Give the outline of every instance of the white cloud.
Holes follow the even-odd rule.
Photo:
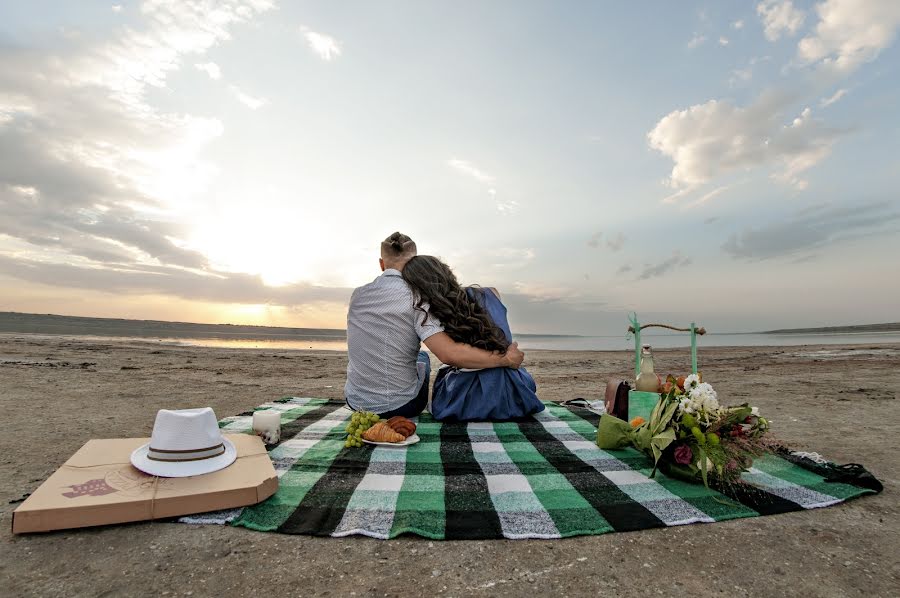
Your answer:
[[[823,98],[820,102],[820,106],[824,108],[831,105],[835,103],[845,96],[849,91],[849,90],[845,88],[841,88],[828,98]]]
[[[696,33],[695,34],[687,44],[688,49],[693,49],[703,44],[707,40],[706,36]]]
[[[661,119],[648,135],[650,146],[673,159],[674,164],[668,184],[677,191],[663,201],[674,201],[721,175],[763,166],[776,166],[775,179],[801,189],[807,185],[799,176],[827,156],[835,139],[841,132],[827,127],[812,117],[810,109],[806,109],[788,125],[782,124],[789,98],[774,95],[765,95],[747,107],[736,106],[728,101],[711,100],[684,110],[676,110]]]
[[[513,284],[515,292],[526,297],[532,301],[556,301],[573,298],[578,295],[574,290],[566,286],[556,286],[538,282],[524,282],[518,281]]]
[[[491,257],[495,258],[491,265],[495,268],[500,269],[514,269],[524,267],[536,257],[536,251],[532,248],[516,248],[504,247],[491,252]],[[477,257],[480,262],[484,261],[485,256],[483,254]]]
[[[66,73],[69,84],[98,85],[112,91],[119,100],[133,104],[142,103],[142,95],[147,86],[163,87],[168,73],[181,67],[182,56],[193,54],[202,54],[218,43],[230,38],[229,27],[247,20],[272,6],[271,2],[264,0],[230,0],[214,8],[202,0],[157,0],[144,2],[141,6],[141,15],[147,24],[144,30],[126,29],[113,41],[72,58],[68,62]]]
[[[724,185],[716,188],[708,192],[696,200],[692,202],[685,207],[691,208],[699,206],[704,204],[718,196],[728,190],[732,185]]]
[[[514,213],[518,211],[519,207],[519,202],[512,200],[497,200],[496,206],[498,211],[502,214],[506,215]]]
[[[123,9],[123,6],[121,5],[112,5],[111,8],[112,11],[116,13],[120,13]]]
[[[751,80],[753,75],[753,70],[751,66],[749,66],[743,69],[736,69],[732,71],[732,75],[729,79],[729,85],[733,87],[741,83],[745,83]]]
[[[742,20],[735,20],[731,25],[732,29],[738,30],[743,29],[744,25],[744,21]]]
[[[194,66],[199,70],[205,73],[212,79],[217,80],[221,78],[221,70],[219,66],[214,62],[208,62],[206,63],[195,63]]]
[[[843,71],[849,71],[873,59],[893,42],[900,27],[900,0],[826,0],[815,7],[820,20],[815,28],[815,33],[803,38],[798,45],[799,57],[806,63],[819,63]]]
[[[313,52],[325,61],[329,61],[340,56],[342,52],[340,43],[334,38],[326,34],[315,32],[305,26],[301,26],[300,30],[306,40],[308,45]]]
[[[268,103],[267,99],[250,95],[241,90],[238,86],[232,85],[229,89],[238,101],[253,110],[257,110]]]
[[[217,169],[201,156],[206,146],[223,133],[223,125],[218,120],[181,113],[168,113],[147,103],[147,88],[165,86],[168,74],[182,67],[187,56],[198,55],[230,37],[230,28],[253,17],[267,3],[228,1],[213,9],[203,0],[159,0],[142,3],[139,21],[116,31],[109,42],[91,43],[85,38],[66,39],[63,50],[5,49],[0,55],[0,77],[5,91],[0,101],[0,156],[0,203],[4,217],[0,221],[0,234],[15,242],[27,243],[31,250],[57,263],[89,263],[92,269],[160,267],[153,275],[163,277],[175,269],[207,269],[207,257],[180,244],[186,231],[171,221],[171,207],[207,185]]]
[[[730,43],[729,39],[723,36],[720,36],[718,42],[721,46],[726,46]]]
[[[483,183],[489,183],[493,181],[494,177],[484,172],[465,159],[452,158],[446,162],[451,167],[460,172]],[[488,192],[493,191],[496,195],[496,191],[492,189]]]
[[[770,41],[776,41],[784,34],[795,35],[804,22],[805,16],[804,12],[794,7],[791,0],[763,0],[757,6],[757,12],[763,22],[765,37]]]

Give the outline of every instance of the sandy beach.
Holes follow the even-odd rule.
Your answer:
[[[31,492],[88,439],[149,435],[157,409],[212,406],[220,418],[284,395],[341,399],[347,357],[342,352],[184,347],[151,342],[108,342],[67,337],[0,334],[0,406],[9,417],[0,436],[0,519],[0,585],[7,596],[95,596],[144,595],[243,596],[260,595],[299,596],[407,596],[413,594],[459,596],[520,596],[525,594],[634,596],[667,595],[890,596],[900,588],[900,504],[896,497],[900,468],[896,440],[900,435],[900,344],[700,349],[701,369],[726,403],[754,402],[772,420],[774,432],[793,448],[818,452],[837,462],[859,462],[868,468],[886,485],[883,493],[820,510],[728,522],[552,541],[433,542],[414,537],[382,542],[359,537],[331,539],[258,533],[242,529],[155,522],[21,536],[10,534],[11,513],[25,493]],[[529,351],[524,365],[533,373],[542,399],[598,398],[608,377],[632,375],[632,354],[624,352]],[[657,370],[685,372],[690,361],[686,350],[662,350],[657,355]]]

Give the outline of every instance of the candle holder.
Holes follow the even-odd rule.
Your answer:
[[[261,437],[266,445],[276,444],[280,440],[281,424],[281,412],[276,410],[262,410],[253,412],[252,427],[255,434]]]

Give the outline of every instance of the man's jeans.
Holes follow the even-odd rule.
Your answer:
[[[428,353],[420,351],[417,357],[417,362],[418,376],[421,384],[417,396],[404,405],[396,409],[383,413],[378,415],[383,419],[387,419],[394,416],[413,417],[418,416],[425,408],[428,402],[430,378],[430,359]]]

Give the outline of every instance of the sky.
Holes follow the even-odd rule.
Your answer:
[[[677,2],[390,1],[150,0],[140,2],[0,1],[0,310],[198,322],[344,328],[350,292],[378,276],[379,241],[398,229],[414,238],[422,254],[437,255],[451,265],[462,283],[497,287],[504,296],[514,333],[622,334],[633,310],[642,320],[704,325],[712,332],[900,321],[900,279],[895,262],[900,249],[900,3],[895,0],[792,0]]]

